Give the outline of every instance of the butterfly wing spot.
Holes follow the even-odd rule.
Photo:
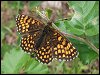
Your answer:
[[[73,49],[70,49],[71,52],[73,52]]]
[[[72,54],[70,53],[72,52],[68,51],[69,54]]]
[[[29,28],[29,25],[26,25],[26,28]]]
[[[44,49],[44,47],[40,48],[43,49]]]
[[[57,51],[55,51],[56,56],[57,55]]]
[[[70,42],[69,43],[72,47],[72,43]]]
[[[30,24],[26,23],[24,24],[27,26]]]
[[[76,54],[76,52],[73,53]]]
[[[62,45],[65,45],[66,43],[65,38],[62,43]]]
[[[74,54],[71,55],[74,56]]]
[[[30,23],[32,19],[33,18],[31,18],[26,21],[29,23]]]
[[[57,33],[54,33],[54,35],[57,35]]]
[[[42,55],[44,55],[44,52],[42,52]]]
[[[69,56],[65,57],[68,58],[68,57]]]
[[[28,29],[26,29],[26,31],[27,33]]]
[[[51,46],[47,46],[46,49],[49,49],[50,47]]]
[[[23,20],[23,17],[20,18]]]
[[[67,50],[67,47],[63,48],[66,50]]]
[[[25,31],[26,30],[22,30],[23,34]],[[20,30],[19,29],[19,31],[20,31]]]
[[[65,57],[65,54],[63,54],[63,57]]]
[[[36,34],[33,35],[36,36]]]
[[[37,25],[39,25],[39,22],[37,22]]]
[[[59,45],[58,43],[57,48],[60,48],[60,44]]]
[[[25,15],[22,15],[23,18]]]
[[[23,43],[23,40],[20,42]]]
[[[48,60],[45,61],[48,62]]]
[[[57,56],[60,58],[61,58],[61,55]]]
[[[24,23],[26,23],[26,21],[28,18],[28,16],[25,16],[24,21],[23,19]]]
[[[73,49],[74,51],[75,47],[73,47]]]
[[[49,58],[49,55],[47,55],[47,58]]]
[[[21,28],[19,28],[18,31],[21,31]]]
[[[34,20],[30,23],[34,24],[36,22]]]
[[[36,55],[39,57],[39,54]]]
[[[24,45],[27,46],[27,43]]]
[[[24,24],[21,20],[20,24]]]
[[[44,55],[44,58],[46,58],[46,55]]]
[[[62,45],[60,45],[63,50],[64,46]]]
[[[25,29],[25,27],[21,27],[24,29]]]
[[[20,20],[20,24],[22,21],[24,20]]]
[[[69,50],[69,46],[68,45],[66,50]]]
[[[24,48],[25,50],[25,47]]]
[[[67,46],[68,50],[70,48],[70,44],[68,42]]]
[[[54,50],[57,50],[57,47],[55,47]]]
[[[40,54],[43,52],[39,51]]]
[[[58,39],[58,41],[61,41],[61,38],[63,37],[59,36]]]
[[[58,53],[61,53],[61,51],[62,50],[58,49]]]
[[[25,49],[28,50],[28,47]]]
[[[63,54],[65,52],[63,48],[62,51]]]
[[[52,58],[49,58],[49,60],[52,60]]]
[[[51,49],[49,49],[48,51],[48,55],[50,53]]]
[[[40,56],[40,59],[42,59],[42,56]]]
[[[28,47],[30,47],[30,44],[28,44]]]
[[[66,56],[68,53],[68,51],[66,51]]]
[[[24,41],[24,44],[26,44],[26,41]]]
[[[31,48],[33,48],[33,45],[31,45]]]
[[[49,44],[49,41],[46,43]]]

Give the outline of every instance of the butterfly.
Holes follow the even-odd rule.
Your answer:
[[[54,58],[60,61],[64,60],[69,61],[70,61],[76,57],[78,56],[78,52],[77,50],[69,40],[60,32],[54,28],[52,27],[52,23],[50,22],[46,23],[48,24],[46,25],[40,20],[33,17],[21,14],[18,14],[16,18],[16,22],[17,30],[21,35],[21,43],[20,45],[22,49],[23,50],[31,55],[33,54],[37,55],[35,57],[41,62],[47,64],[51,62],[52,62],[52,61]]]

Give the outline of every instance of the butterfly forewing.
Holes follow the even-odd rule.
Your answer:
[[[40,21],[37,19],[35,19],[32,17],[24,15],[17,15],[16,19],[17,29],[20,34],[25,34],[31,32],[32,32],[43,29],[44,28],[44,24]],[[33,34],[34,34],[34,33],[33,32]]]
[[[51,42],[52,44],[50,37],[50,35],[45,35],[41,44],[39,48],[38,49],[36,54],[38,55],[36,56],[39,61],[40,59],[40,62],[45,63],[47,64],[51,62],[53,58],[51,57],[53,57],[52,54],[52,47],[51,49],[52,45]]]

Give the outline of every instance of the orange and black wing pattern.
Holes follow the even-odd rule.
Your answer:
[[[20,45],[22,49],[23,50],[28,53],[32,54],[34,52],[35,48],[35,41],[36,43],[38,39],[42,33],[43,29],[45,25],[40,21],[36,19],[35,19],[32,17],[25,15],[21,14],[23,15],[17,15],[16,20],[17,31],[22,35],[21,40],[21,44]]]
[[[69,40],[61,33],[57,30],[53,28],[51,24],[44,25],[44,23],[43,23],[39,20],[35,19],[32,17],[24,15],[18,15],[16,18],[16,22],[18,30],[18,31],[22,36],[21,41],[21,45],[20,45],[22,49],[23,50],[28,53],[33,54],[35,53],[36,55],[36,60],[37,58],[40,62],[48,64],[49,63],[55,58],[59,60],[60,61],[64,60],[69,61],[70,61],[76,57],[78,56],[78,54],[77,50]]]
[[[51,29],[52,31],[52,36],[54,36],[50,39],[52,39],[52,49],[53,53],[52,51],[53,55],[53,58],[55,58],[59,60],[59,61],[63,60],[70,61],[74,59],[74,58],[78,56],[78,53],[76,49],[70,41],[61,33],[55,29]]]
[[[78,56],[78,53],[76,49],[68,39],[58,31],[56,30],[57,29],[51,28],[49,25],[45,27],[43,31],[44,36],[43,37],[42,42],[38,48],[37,51],[36,55],[37,53],[37,56],[36,56],[39,61],[40,59],[40,62],[48,64],[49,63],[53,60],[52,59],[56,58],[57,59],[60,61],[62,60],[69,61],[73,60],[74,58]]]

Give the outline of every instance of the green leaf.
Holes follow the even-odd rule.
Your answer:
[[[7,51],[2,61],[2,65],[1,69],[3,69],[3,73],[6,74],[10,74],[19,73],[23,66],[24,66],[25,62],[27,62],[26,58],[27,60],[28,58],[28,56],[21,50],[17,50],[13,49],[8,53]]]
[[[89,47],[83,43],[76,40],[71,39],[69,39],[73,41],[73,43],[78,51],[79,51],[79,57],[83,64],[89,64],[94,60],[98,58],[98,54],[93,50]]]
[[[84,17],[84,22],[88,22],[86,23],[91,22],[92,22],[94,18],[99,16],[99,9],[98,11],[99,7],[98,1],[96,1],[92,8],[89,9],[91,9],[89,13],[85,16]],[[91,4],[90,3],[90,5],[91,5]]]
[[[97,53],[85,45],[78,45],[81,47],[77,48],[82,50],[79,50],[80,55],[79,56],[80,60],[84,63],[82,64],[90,64],[93,60],[97,59],[98,55]]]
[[[48,73],[48,70],[47,65],[45,65],[41,63],[34,61],[36,62],[31,63],[28,68],[25,69],[25,72],[29,74],[44,74]]]
[[[91,36],[93,37],[89,36],[87,37],[90,41],[91,42],[99,49],[99,35],[94,35],[96,36]]]
[[[83,7],[82,6],[83,12],[84,13],[82,13],[84,17],[88,15],[91,11],[92,10],[94,9],[92,9],[94,6],[96,1],[86,1]]]
[[[93,36],[99,34],[99,25],[94,25],[96,26],[91,25],[91,28],[90,26],[87,30],[86,28],[85,34],[88,36]]]
[[[59,21],[58,27],[63,31],[66,32],[66,27],[64,26],[66,26],[63,21]]]
[[[9,45],[5,43],[3,43],[1,49],[1,54],[2,58],[5,54],[5,53],[10,51],[14,46]]]
[[[68,32],[78,35],[80,35],[84,34],[84,31],[81,29],[75,28],[75,27],[72,22],[65,21],[66,28]],[[72,27],[72,25],[73,25],[73,26]]]
[[[98,8],[99,10],[99,5],[98,1],[75,1],[71,2],[71,0],[69,3],[70,7],[74,8],[75,12],[74,16],[72,18],[69,22],[67,21],[66,25],[67,23],[67,27],[71,32],[71,33],[79,35],[86,34],[86,36],[93,36],[98,34],[99,33],[98,29],[99,30],[98,20],[99,16],[98,18],[99,12]],[[88,27],[87,29],[88,25],[90,25],[89,28]]]

